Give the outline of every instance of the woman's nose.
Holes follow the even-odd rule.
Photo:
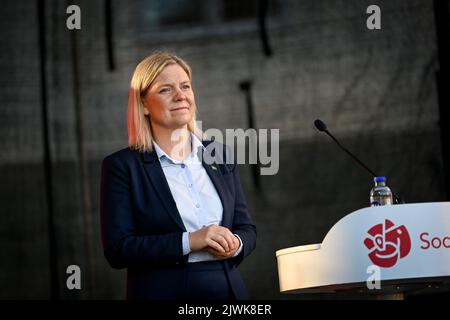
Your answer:
[[[186,94],[179,88],[177,88],[175,94],[175,99],[178,100],[186,100]]]

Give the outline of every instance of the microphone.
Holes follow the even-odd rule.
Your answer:
[[[352,153],[346,148],[340,144],[338,140],[329,132],[325,123],[319,119],[316,119],[314,122],[315,127],[321,132],[324,132],[333,139],[334,142],[351,157],[366,170],[374,177],[378,176],[376,173],[369,168],[360,160]],[[404,201],[396,194],[392,191],[393,196],[395,200],[395,203],[399,204],[400,203],[404,203]]]

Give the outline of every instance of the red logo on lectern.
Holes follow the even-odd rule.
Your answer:
[[[369,257],[374,264],[380,267],[389,268],[393,266],[397,263],[397,260],[403,258],[409,254],[411,247],[411,240],[408,232],[405,226],[403,225],[396,227],[392,221],[386,219],[384,224],[378,224],[369,229],[368,232],[369,236],[364,240],[364,243],[369,250]]]

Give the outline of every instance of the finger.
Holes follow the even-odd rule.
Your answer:
[[[236,245],[235,238],[236,238],[228,229],[225,237],[229,245],[230,250],[234,250],[236,249]]]
[[[214,256],[218,258],[228,258],[229,256],[229,254],[220,252],[217,251],[212,248],[208,248],[207,251]]]
[[[206,242],[209,246],[212,242],[218,243],[216,245],[210,245],[215,248],[219,251],[223,252],[228,250],[226,242],[220,234],[220,227],[216,225],[210,225],[206,227],[207,231],[205,237]],[[216,246],[218,245],[223,249],[218,249],[218,247]]]
[[[208,239],[207,241],[207,245],[215,250],[219,252],[223,252],[227,251],[222,247],[222,245],[217,242],[216,241],[212,239]]]
[[[209,225],[208,227],[211,234],[216,234],[222,237],[226,243],[225,243],[217,237],[213,237],[213,239],[220,243],[222,246],[227,252],[236,249],[236,245],[234,241],[235,237],[228,228],[222,226],[214,225]]]
[[[229,244],[227,240],[224,236],[225,235],[217,234],[215,236],[214,234],[213,240],[214,240],[220,244],[225,251],[229,251],[230,249]]]
[[[234,234],[231,234],[233,246],[233,250],[237,250],[239,248],[239,244],[240,244],[238,239],[237,238]]]

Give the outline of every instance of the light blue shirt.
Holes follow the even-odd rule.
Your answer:
[[[182,242],[184,256],[189,253],[188,262],[194,262],[215,260],[219,259],[205,251],[200,251],[192,252],[189,243],[189,234],[211,224],[221,225],[223,213],[223,207],[219,196],[201,161],[197,155],[199,148],[204,148],[201,142],[195,135],[191,133],[191,140],[192,152],[182,161],[178,161],[171,158],[153,141],[154,148],[169,186],[170,190],[187,231],[183,233]],[[236,256],[242,251],[242,242],[238,235],[240,245],[234,256]]]

